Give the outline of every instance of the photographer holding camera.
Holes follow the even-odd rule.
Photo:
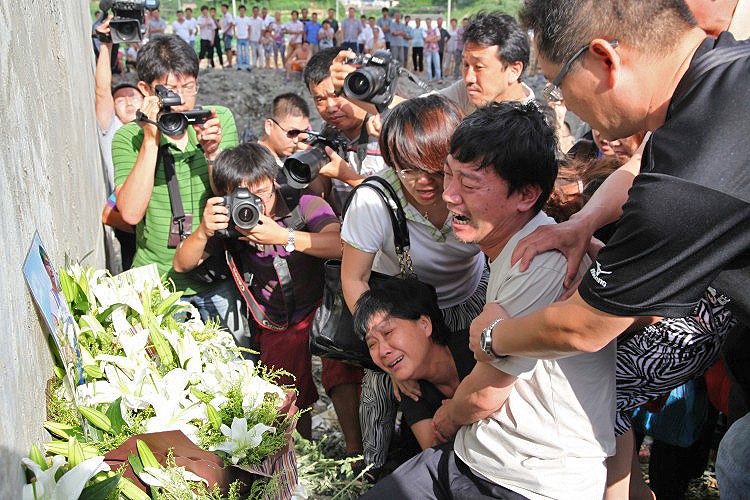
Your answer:
[[[228,281],[210,284],[177,272],[171,266],[176,245],[198,227],[204,205],[210,195],[209,166],[223,148],[233,147],[239,142],[233,116],[227,108],[213,105],[209,110],[194,110],[198,88],[197,78],[199,61],[194,50],[176,35],[166,35],[150,42],[141,49],[137,63],[138,87],[145,96],[138,115],[138,121],[124,125],[115,135],[112,146],[118,209],[125,223],[136,225],[136,249],[134,267],[156,262],[160,273],[173,281],[176,289],[185,292],[183,297],[198,308],[204,320],[217,317],[233,332],[239,343],[241,323],[237,306],[238,298],[233,285]]]
[[[201,223],[190,237],[181,243],[174,256],[173,266],[177,271],[187,272],[200,265],[211,256],[223,258],[226,248],[241,270],[242,287],[247,291],[245,298],[255,323],[255,339],[260,347],[260,359],[265,365],[289,371],[294,377],[283,376],[278,383],[294,385],[298,392],[297,406],[301,409],[309,408],[318,398],[313,379],[308,337],[315,311],[322,297],[324,259],[341,257],[340,224],[331,207],[320,197],[304,192],[279,187],[274,183],[280,168],[272,155],[262,144],[244,143],[221,153],[215,161],[211,176],[214,191],[218,196],[207,199]],[[297,428],[305,438],[310,439],[311,418],[310,411],[300,416]],[[327,390],[342,375],[339,370],[328,371],[329,365],[324,362],[323,383]],[[254,276],[248,284],[244,276]]]

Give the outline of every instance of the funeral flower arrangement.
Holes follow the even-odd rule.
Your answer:
[[[173,292],[161,281],[154,265],[135,269],[117,276],[69,263],[60,272],[60,284],[79,330],[76,349],[77,366],[58,371],[58,381],[49,385],[47,429],[54,439],[44,445],[47,457],[35,446],[24,463],[33,479],[24,491],[24,498],[147,498],[144,483],[161,498],[238,498],[244,485],[243,496],[269,496],[279,481],[263,464],[289,447],[296,414],[288,391],[274,383],[279,374],[245,359],[230,334],[209,321],[204,324],[195,308],[180,300],[181,292]],[[202,470],[196,463],[227,482],[221,487],[190,470]],[[296,469],[285,479],[287,487],[294,488]],[[246,475],[224,474],[224,469],[243,469]]]

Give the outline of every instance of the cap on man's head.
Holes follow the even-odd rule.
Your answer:
[[[128,82],[123,82],[113,86],[112,89],[111,93],[113,96],[120,90],[126,88],[132,88],[136,90],[140,93],[141,93],[140,89],[138,88],[136,84]]]

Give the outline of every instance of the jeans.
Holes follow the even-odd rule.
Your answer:
[[[356,53],[358,50],[357,42],[356,41],[354,42],[343,42],[342,45],[342,50],[344,49],[348,49]]]
[[[232,45],[233,35],[224,35],[223,40],[224,48],[224,52],[226,53],[231,50]]]
[[[249,49],[249,41],[246,39],[237,39],[237,66],[240,70],[244,64],[246,68],[250,68]]]
[[[282,42],[275,42],[273,48],[274,59],[276,60],[279,54],[281,55],[282,61],[282,62],[285,61],[286,57],[286,47],[284,43]]]
[[[258,41],[249,41],[250,47],[250,51],[252,54],[253,66],[257,67],[261,67],[263,63],[262,56],[262,49]]]
[[[425,61],[425,65],[427,69],[427,80],[442,80],[441,66],[441,62],[439,52],[425,51],[424,54]],[[434,74],[433,71],[433,66],[434,68]]]
[[[720,443],[716,461],[716,475],[722,499],[731,500],[743,499],[747,498],[750,490],[750,446],[750,412],[732,424]]]
[[[453,76],[457,78],[461,75],[461,71],[463,63],[462,59],[462,55],[463,49],[456,49],[454,53],[454,65]]]
[[[247,348],[250,340],[248,326],[241,312],[240,304],[241,298],[233,280],[227,280],[212,288],[194,295],[184,297],[184,301],[189,303],[198,309],[201,319],[205,322],[210,319],[218,322],[234,336],[236,344]]]

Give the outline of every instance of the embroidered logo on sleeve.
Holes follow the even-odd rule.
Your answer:
[[[612,272],[605,271],[601,269],[601,264],[597,261],[595,263],[596,269],[590,269],[589,271],[594,281],[603,287],[607,287],[607,282],[601,277],[603,276],[612,274]]]

